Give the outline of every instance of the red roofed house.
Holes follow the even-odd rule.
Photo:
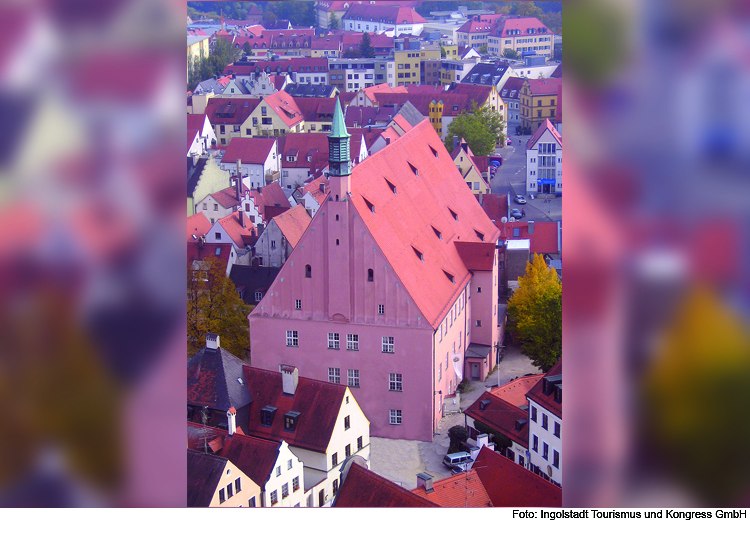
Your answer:
[[[496,225],[501,230],[501,239],[506,240],[528,239],[530,244],[529,253],[533,254],[535,253],[553,255],[561,253],[561,222],[546,222],[529,220],[531,221],[516,221],[503,223],[497,220]]]
[[[548,78],[544,79],[525,79],[522,85],[520,94],[521,106],[521,122],[523,127],[531,128],[532,133],[544,123],[546,118],[555,123],[557,115],[557,110],[561,107],[561,103],[558,99],[558,90],[562,83],[562,78]]]
[[[329,28],[333,15],[337,19],[340,27],[342,19],[351,5],[355,3],[362,3],[357,1],[339,1],[326,0],[315,2],[316,22],[317,28]]]
[[[488,51],[501,57],[505,49],[513,49],[521,56],[536,54],[551,58],[554,54],[554,48],[553,33],[540,21],[534,17],[525,17],[523,18],[508,18],[500,19],[492,29],[487,39]]]
[[[328,85],[328,59],[324,57],[293,57],[288,59],[278,60],[252,60],[245,62],[237,62],[227,65],[224,70],[223,75],[249,76],[253,81],[263,70],[270,75],[280,75],[285,72],[290,76],[293,82],[298,84],[307,83],[315,85]]]
[[[199,213],[188,217],[187,220],[187,239],[188,243],[196,240],[200,237],[205,235],[210,231],[212,224],[203,213]]]
[[[442,507],[456,508],[473,507],[490,507],[494,506],[480,478],[474,468],[465,472],[434,482],[432,476],[426,473],[419,473],[418,478],[418,487],[410,492]]]
[[[189,238],[187,246],[187,261],[192,267],[192,271],[199,271],[207,269],[202,261],[212,257],[216,258],[224,272],[228,277],[232,267],[236,261],[237,256],[235,252],[234,245],[230,243],[219,243],[207,244],[205,237],[200,236],[196,239]]]
[[[287,133],[302,132],[304,125],[304,117],[294,99],[284,91],[280,91],[267,96],[263,100],[251,113],[247,123],[252,122],[252,135],[256,136],[273,137],[285,136]]]
[[[472,439],[476,440],[480,434],[488,433],[494,436],[490,438],[496,444],[496,450],[523,467],[528,469],[529,456],[528,452],[529,444],[528,407],[520,408],[498,397],[490,392],[484,392],[465,412],[466,426]]]
[[[274,217],[262,232],[254,248],[254,258],[260,258],[260,266],[277,267],[282,266],[291,253],[309,224],[311,218],[303,205],[298,205],[280,215]]]
[[[329,190],[329,180],[322,174],[316,178],[309,180],[292,194],[292,198],[298,203],[303,206],[310,216],[314,217],[325,199]]]
[[[529,421],[530,469],[558,486],[562,485],[561,451],[562,443],[561,435],[562,415],[562,360],[560,359],[528,393],[527,398],[529,406]]]
[[[454,150],[450,153],[454,163],[464,179],[473,194],[478,196],[480,194],[489,194],[491,190],[489,185],[477,166],[474,161],[474,155],[467,143],[463,138],[458,142],[454,137]]]
[[[436,507],[436,504],[398,485],[371,471],[359,460],[355,458],[345,466],[342,473],[343,483],[333,506],[337,507],[366,508],[399,508]]]
[[[508,459],[504,456],[487,448],[482,448],[474,463],[473,467],[483,484],[494,507],[562,507],[562,491],[560,487],[554,485]]]
[[[214,455],[210,449],[206,448],[208,452],[187,449],[187,507],[244,507],[254,504],[260,504],[260,487],[228,459]]]
[[[404,33],[414,35],[420,35],[423,31],[426,20],[411,7],[402,7],[403,1],[396,4],[374,4],[367,3],[353,4],[342,19],[343,23],[341,27],[345,30],[361,32],[372,32],[379,33],[392,31],[397,36]]]
[[[204,152],[211,148],[217,141],[215,133],[208,118],[205,114],[187,114],[187,127],[188,131],[196,129],[201,140],[202,152]]]
[[[253,198],[263,223],[267,225],[270,221],[274,217],[285,212],[291,208],[291,204],[282,190],[280,183],[276,181],[269,184],[269,185],[252,190],[250,194]]]
[[[526,192],[530,194],[547,194],[562,195],[562,138],[549,119],[544,119],[526,144],[527,175],[526,180]]]
[[[230,264],[238,263],[246,265],[250,265],[250,258],[249,254],[250,248],[257,240],[257,229],[247,216],[244,213],[244,206],[243,209],[235,212],[216,221],[209,232],[206,235],[206,244],[209,248],[211,244],[223,244],[228,242],[232,244],[234,248],[230,255]]]
[[[256,98],[238,97],[225,98],[221,97],[210,97],[206,106],[205,111],[217,137],[218,146],[227,146],[233,137],[249,137],[250,120],[249,116],[261,104],[261,99]],[[193,113],[203,113],[196,110],[195,100],[202,96],[194,96]]]
[[[240,165],[243,184],[249,188],[261,187],[279,178],[280,174],[280,156],[278,152],[277,141],[272,138],[233,138],[230,142],[221,159],[220,167],[226,171],[235,172]]]
[[[263,223],[263,219],[260,208],[256,206],[256,201],[252,194],[252,191],[243,184],[241,184],[241,190],[237,192],[236,176],[231,179],[232,186],[206,196],[196,204],[196,208],[197,212],[203,214],[209,221],[212,226],[219,220],[233,213],[242,207],[245,217],[254,225]]]
[[[304,376],[356,388],[357,399],[371,423],[373,436],[430,441],[443,413],[444,397],[454,394],[459,383],[468,374],[463,355],[470,344],[487,348],[486,370],[494,368],[499,333],[497,305],[498,263],[496,248],[499,232],[477,203],[431,125],[424,121],[352,169],[349,153],[349,138],[341,110],[337,105],[329,142],[329,191],[315,216],[271,287],[249,317],[251,347],[255,366],[274,371],[282,364],[295,365]]]
[[[473,15],[469,20],[456,30],[457,45],[469,46],[478,49],[487,44],[490,33],[498,27],[498,23],[505,17],[500,14]]]

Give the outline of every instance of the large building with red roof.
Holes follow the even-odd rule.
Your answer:
[[[526,145],[526,158],[527,162],[526,169],[526,192],[533,194],[547,194],[562,195],[562,138],[550,120],[545,118],[528,141]]]
[[[413,7],[404,7],[401,2],[397,4],[381,3],[373,5],[369,3],[353,3],[344,16],[342,22],[342,28],[349,31],[378,33],[385,32],[394,32],[394,37],[403,34],[420,35],[424,28],[425,19],[415,11]]]
[[[367,469],[367,467],[358,460],[354,459],[345,469],[343,473],[343,482],[333,506],[345,508],[404,508],[437,507],[438,505],[402,487]]]
[[[551,59],[554,53],[554,34],[538,19],[534,17],[521,17],[519,18],[505,18],[498,20],[489,33],[486,39],[489,53],[501,56],[506,49],[513,49],[519,56],[534,55],[541,55]]]
[[[237,172],[239,165],[243,184],[249,188],[261,187],[279,178],[280,174],[281,160],[276,139],[272,138],[246,138],[232,138],[221,158],[220,167],[226,171]]]
[[[529,78],[524,80],[520,91],[521,119],[522,126],[529,128],[534,131],[548,119],[554,123],[557,119],[557,112],[561,107],[561,103],[558,99],[558,91],[562,83],[562,78],[533,79]]]
[[[458,385],[467,374],[464,356],[469,345],[486,350],[487,371],[494,367],[499,334],[497,302],[498,269],[497,244],[499,232],[476,201],[429,122],[425,120],[352,169],[348,135],[341,110],[337,107],[329,140],[329,182],[324,201],[263,300],[249,316],[251,347],[255,366],[274,371],[281,365],[295,365],[304,376],[334,383],[345,383],[357,393],[357,400],[370,421],[373,435],[390,438],[430,440],[443,414],[444,397],[454,394]]]

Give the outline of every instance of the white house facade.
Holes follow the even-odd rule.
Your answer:
[[[547,194],[562,195],[562,142],[561,137],[549,120],[545,120],[534,135],[529,141],[526,152],[527,166],[526,190],[528,194]]]

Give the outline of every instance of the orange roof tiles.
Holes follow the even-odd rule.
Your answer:
[[[545,131],[549,130],[557,142],[562,146],[562,140],[560,134],[554,126],[549,120],[545,118],[533,135],[529,140],[526,145],[526,149],[531,149],[539,140]]]
[[[436,507],[437,505],[425,499],[378,475],[372,471],[355,463],[352,463],[334,504],[335,507],[355,507],[362,508],[385,507]]]
[[[485,488],[474,469],[433,483],[433,491],[429,494],[423,486],[412,490],[415,495],[422,497],[442,507],[492,507],[493,505]]]
[[[276,223],[289,244],[294,248],[309,224],[311,220],[310,216],[302,205],[296,205],[296,206],[273,219]]]
[[[203,213],[197,213],[187,218],[187,242],[194,242],[192,235],[199,237],[209,232],[212,226],[212,225]]]
[[[548,394],[544,394],[544,388],[545,378],[562,374],[562,361],[560,358],[555,365],[544,375],[528,393],[528,398],[532,400],[551,412],[558,417],[562,419],[562,403],[557,401],[555,398],[555,390]]]
[[[517,407],[520,407],[528,404],[526,396],[533,386],[542,378],[542,374],[521,377],[502,386],[496,387],[491,390],[491,394]]]
[[[289,128],[303,121],[304,119],[303,115],[293,98],[284,91],[279,91],[264,98],[264,103],[270,106],[275,111]]]
[[[265,163],[275,144],[275,139],[269,138],[246,138],[234,137],[230,141],[221,161],[223,163],[236,163],[239,158],[243,164],[263,164]]]
[[[240,224],[239,220],[238,211],[233,213],[217,221],[229,236],[232,241],[238,248],[243,248],[246,244],[254,243],[257,238],[257,233],[249,217],[244,217],[244,227]]]
[[[424,120],[384,149],[366,159],[353,169],[351,184],[351,201],[390,264],[427,321],[436,328],[471,275],[460,255],[455,242],[482,242],[476,232],[482,233],[486,242],[494,243],[499,236],[499,231],[492,223],[471,193],[429,121]],[[422,253],[424,262],[414,253],[414,247]],[[441,239],[436,236],[433,227],[441,231]],[[396,196],[386,180],[396,187]],[[365,199],[374,206],[374,213],[369,207]]]
[[[524,447],[528,447],[528,412],[521,409],[495,396],[489,392],[485,392],[465,411],[466,415],[491,427]],[[520,423],[520,429],[516,429],[517,423],[526,420]]]

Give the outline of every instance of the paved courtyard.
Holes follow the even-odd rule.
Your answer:
[[[376,473],[408,489],[414,489],[417,485],[416,475],[421,472],[426,472],[432,475],[436,481],[450,476],[450,471],[441,463],[449,447],[448,430],[454,425],[465,425],[465,417],[462,412],[444,417],[439,423],[437,432],[431,442],[390,439],[371,437],[371,469]],[[461,395],[461,411],[465,410],[489,388],[498,385],[498,370],[501,385],[529,373],[537,374],[541,372],[532,365],[530,360],[515,345],[504,348],[503,359],[498,368],[487,380],[470,382],[470,389]]]

